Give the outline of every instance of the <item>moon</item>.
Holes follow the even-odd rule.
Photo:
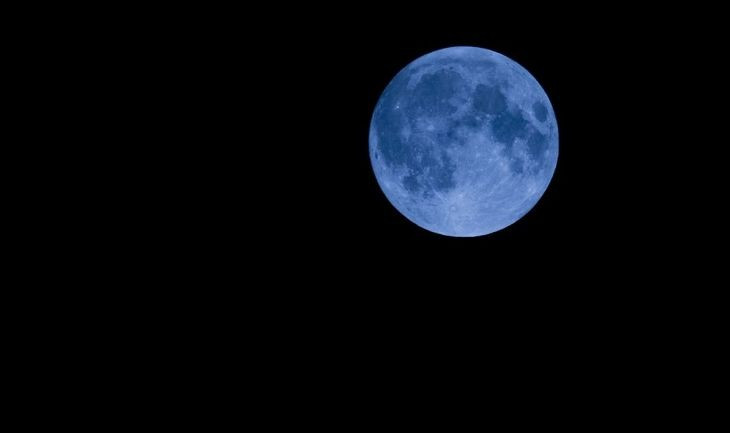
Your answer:
[[[372,167],[378,183],[390,203],[403,215],[418,226],[438,234],[457,237],[483,236],[498,231],[516,222],[532,209],[548,187],[556,168],[558,155],[558,129],[554,111],[547,95],[535,78],[516,62],[494,51],[475,47],[452,47],[431,52],[410,63],[395,76],[382,93],[373,112],[369,133],[369,150]]]

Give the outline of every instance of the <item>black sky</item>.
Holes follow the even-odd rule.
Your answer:
[[[712,79],[696,41],[706,36],[687,37],[687,23],[694,18],[616,10],[598,10],[567,14],[551,11],[530,14],[474,12],[467,17],[438,12],[427,18],[387,18],[391,14],[379,10],[366,13],[342,11],[312,19],[271,19],[265,28],[245,28],[237,22],[206,27],[204,43],[192,44],[204,58],[206,85],[200,97],[212,99],[195,109],[204,111],[207,120],[199,132],[208,145],[200,155],[191,154],[200,168],[196,192],[213,222],[208,239],[222,239],[215,257],[238,245],[266,259],[306,269],[306,275],[333,279],[337,269],[350,269],[352,278],[367,277],[375,280],[388,273],[421,281],[484,274],[484,285],[537,281],[542,284],[608,280],[620,285],[635,269],[648,276],[657,262],[648,265],[646,257],[668,257],[688,235],[677,228],[696,199],[686,181],[694,152],[686,152],[698,139],[692,126],[698,113],[693,85]],[[525,217],[502,231],[480,238],[450,238],[427,232],[408,221],[390,205],[378,186],[368,160],[368,131],[371,113],[384,87],[404,65],[433,50],[458,45],[478,46],[497,51],[520,63],[540,82],[554,106],[560,134],[560,154],[554,178],[541,200]]]
[[[133,239],[131,252],[122,251],[121,273],[140,294],[129,301],[147,310],[163,331],[149,339],[156,348],[170,340],[215,362],[233,362],[237,371],[254,359],[264,365],[243,373],[268,381],[312,380],[308,389],[319,389],[321,376],[360,392],[343,379],[377,383],[375,393],[383,394],[406,372],[427,385],[432,372],[417,369],[423,360],[453,360],[441,374],[483,372],[490,378],[516,367],[517,375],[560,381],[571,374],[583,384],[582,365],[594,377],[628,377],[613,367],[622,363],[632,369],[637,359],[660,345],[672,346],[680,336],[696,342],[696,334],[682,333],[693,313],[712,322],[699,295],[691,302],[706,275],[689,267],[704,249],[685,246],[688,240],[703,238],[699,231],[708,215],[704,173],[724,173],[711,168],[719,141],[704,137],[712,125],[722,125],[699,97],[716,94],[719,73],[707,62],[725,52],[709,49],[713,26],[682,11],[584,8],[572,6],[569,13],[531,10],[457,9],[442,5],[426,17],[412,13],[397,17],[392,9],[344,7],[319,10],[308,5],[271,14],[192,10],[181,20],[164,13],[159,38],[142,38],[146,57],[127,74],[139,76],[151,98],[135,101],[132,119],[145,118],[150,131],[129,135],[140,163],[155,179],[126,175],[121,182],[139,182],[141,195],[129,194],[135,208],[117,207],[125,220],[110,228]],[[393,208],[378,186],[368,158],[368,130],[372,111],[383,89],[400,69],[425,53],[460,44],[496,50],[521,64],[538,80],[550,98],[558,121],[560,154],[553,181],[539,202],[526,216],[504,230],[480,238],[453,238],[433,234],[411,223]],[[494,359],[506,368],[485,368]],[[122,325],[138,319],[125,313]],[[126,268],[150,272],[139,277]]]

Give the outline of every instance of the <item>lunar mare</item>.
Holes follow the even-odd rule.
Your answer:
[[[377,181],[387,198],[400,213],[420,227],[439,234],[461,237],[481,236],[503,229],[521,218],[534,206],[546,190],[556,168],[558,153],[558,129],[552,105],[539,83],[521,65],[498,53],[477,47],[453,47],[432,52],[413,61],[397,74],[382,93],[372,116],[369,135],[370,158]]]

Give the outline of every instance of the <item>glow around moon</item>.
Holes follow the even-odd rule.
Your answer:
[[[556,168],[558,153],[558,130],[554,112],[547,95],[532,75],[514,61],[496,52],[476,47],[453,47],[432,52],[413,61],[396,75],[381,95],[372,117],[369,140],[371,162],[377,181],[388,199],[398,211],[418,226],[443,235],[465,237],[485,235],[502,229],[517,221],[534,206],[546,190]]]

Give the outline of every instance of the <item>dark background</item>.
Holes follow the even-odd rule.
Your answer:
[[[146,197],[152,207],[165,212],[136,215],[151,236],[143,241],[152,267],[169,263],[169,274],[205,284],[257,284],[261,275],[267,285],[286,287],[283,295],[267,290],[243,290],[243,296],[271,298],[271,305],[331,309],[352,314],[392,307],[396,316],[410,302],[457,305],[456,312],[495,306],[567,311],[588,317],[622,307],[642,311],[651,303],[682,300],[688,293],[665,290],[659,281],[689,274],[687,260],[697,249],[684,246],[705,223],[707,202],[696,185],[713,161],[704,152],[717,144],[703,136],[715,122],[712,111],[699,100],[717,80],[717,70],[709,65],[714,26],[683,10],[642,12],[630,9],[570,10],[460,10],[443,8],[424,15],[400,14],[388,9],[319,10],[306,8],[269,15],[213,12],[177,20],[145,45],[151,65],[160,62],[166,68],[136,71],[148,81],[150,72],[163,105],[148,104],[157,112],[147,120],[158,127],[158,136],[145,137],[162,144],[164,151],[153,155],[148,166],[161,177]],[[551,184],[537,205],[519,221],[499,232],[476,238],[452,238],[431,233],[406,220],[388,201],[377,184],[368,156],[368,133],[371,114],[383,89],[400,69],[426,52],[457,45],[479,46],[500,52],[524,66],[541,84],[552,102],[559,128],[559,160]]]
[[[716,144],[703,137],[714,113],[698,100],[716,82],[717,70],[708,65],[713,26],[685,11],[585,10],[453,10],[446,7],[424,15],[401,14],[385,9],[320,10],[308,8],[272,14],[193,13],[180,20],[168,17],[158,37],[145,41],[146,68],[133,71],[152,84],[161,105],[147,103],[157,135],[144,134],[146,139],[160,144],[154,154],[139,153],[159,179],[146,189],[149,208],[134,217],[145,225],[144,251],[150,270],[163,266],[164,274],[203,285],[283,287],[226,292],[209,300],[229,305],[263,305],[309,324],[309,312],[326,316],[332,323],[377,312],[388,318],[409,318],[410,312],[478,320],[488,308],[495,317],[565,315],[575,324],[618,311],[636,315],[653,305],[684,301],[688,292],[668,290],[659,281],[690,274],[686,241],[697,236],[698,213],[707,203],[694,183],[712,162],[703,152]],[[541,84],[552,102],[559,128],[559,159],[553,180],[538,204],[520,220],[501,231],[479,238],[454,238],[433,234],[411,223],[390,204],[378,186],[367,155],[370,118],[380,94],[397,72],[411,61],[436,49],[458,45],[479,46],[500,52],[524,66]]]
[[[68,203],[68,187],[60,185],[61,205],[43,214],[41,226],[63,212],[76,225],[50,221],[68,239],[41,253],[66,258],[73,246],[84,251],[56,269],[36,268],[28,275],[47,274],[53,281],[90,283],[91,291],[56,290],[41,299],[62,316],[58,323],[77,322],[78,331],[68,332],[53,324],[62,343],[92,331],[100,334],[82,345],[124,365],[125,375],[140,369],[181,395],[195,387],[192,371],[204,382],[224,383],[253,377],[263,382],[259,403],[289,398],[303,408],[317,390],[350,405],[338,396],[362,390],[400,409],[397,387],[426,396],[453,383],[491,390],[495,381],[507,382],[510,397],[532,387],[541,389],[540,401],[554,401],[553,390],[564,391],[591,406],[582,396],[609,390],[643,410],[642,389],[670,393],[678,382],[672,363],[718,345],[708,330],[721,329],[711,293],[701,290],[708,275],[692,266],[708,251],[686,242],[697,238],[724,245],[701,229],[713,215],[707,203],[721,202],[724,195],[707,194],[721,142],[705,135],[721,122],[701,97],[719,98],[719,71],[707,61],[725,55],[710,48],[715,27],[708,16],[657,8],[645,14],[629,7],[539,11],[525,4],[512,11],[444,6],[423,17],[426,4],[405,14],[372,5],[368,8],[282,8],[271,15],[260,11],[172,9],[153,14],[136,12],[115,30],[113,44],[78,26],[78,41],[56,40],[58,55],[44,70],[60,70],[69,49],[95,40],[98,44],[78,53],[90,66],[68,69],[91,93],[79,122],[93,152],[80,148],[71,156],[92,170],[71,172],[92,194],[78,194],[84,213]],[[520,63],[536,77],[551,99],[561,133],[558,166],[548,190],[532,211],[507,229],[481,238],[452,238],[433,234],[410,223],[391,206],[377,185],[368,160],[368,131],[371,113],[384,87],[403,66],[428,52],[453,45],[473,45],[495,50]],[[78,101],[77,88],[58,78],[64,96],[55,102]],[[78,240],[82,228],[89,236],[88,244]],[[108,355],[97,350],[100,343],[109,345]],[[81,311],[59,308],[63,301]],[[107,27],[99,18],[92,25]]]
[[[581,376],[583,369],[615,372],[600,377],[619,381],[623,368],[658,372],[650,356],[693,336],[685,332],[705,303],[690,288],[701,283],[704,273],[691,271],[685,241],[695,235],[692,217],[703,202],[693,185],[704,141],[694,121],[711,117],[694,98],[714,79],[697,42],[706,38],[695,30],[705,22],[678,11],[667,16],[665,10],[642,14],[636,10],[507,11],[485,10],[452,11],[443,7],[429,16],[395,16],[389,9],[287,12],[288,20],[250,15],[258,27],[233,19],[230,25],[214,20],[189,42],[199,53],[189,70],[204,71],[199,99],[194,99],[194,116],[180,123],[190,150],[181,177],[190,183],[182,198],[186,228],[172,235],[184,259],[171,272],[200,289],[169,297],[196,308],[179,309],[227,338],[243,325],[251,341],[271,351],[267,362],[285,371],[292,364],[315,369],[357,368],[364,363],[417,381],[419,361],[452,357],[467,366],[490,362],[522,371],[521,377],[554,377],[534,371],[536,365]],[[375,181],[368,155],[368,133],[371,114],[383,89],[400,69],[426,52],[455,45],[472,45],[498,51],[524,66],[540,83],[552,101],[559,127],[560,153],[554,177],[544,196],[526,216],[502,231],[478,238],[447,238],[416,227],[391,206]],[[326,355],[331,362],[316,361]]]

